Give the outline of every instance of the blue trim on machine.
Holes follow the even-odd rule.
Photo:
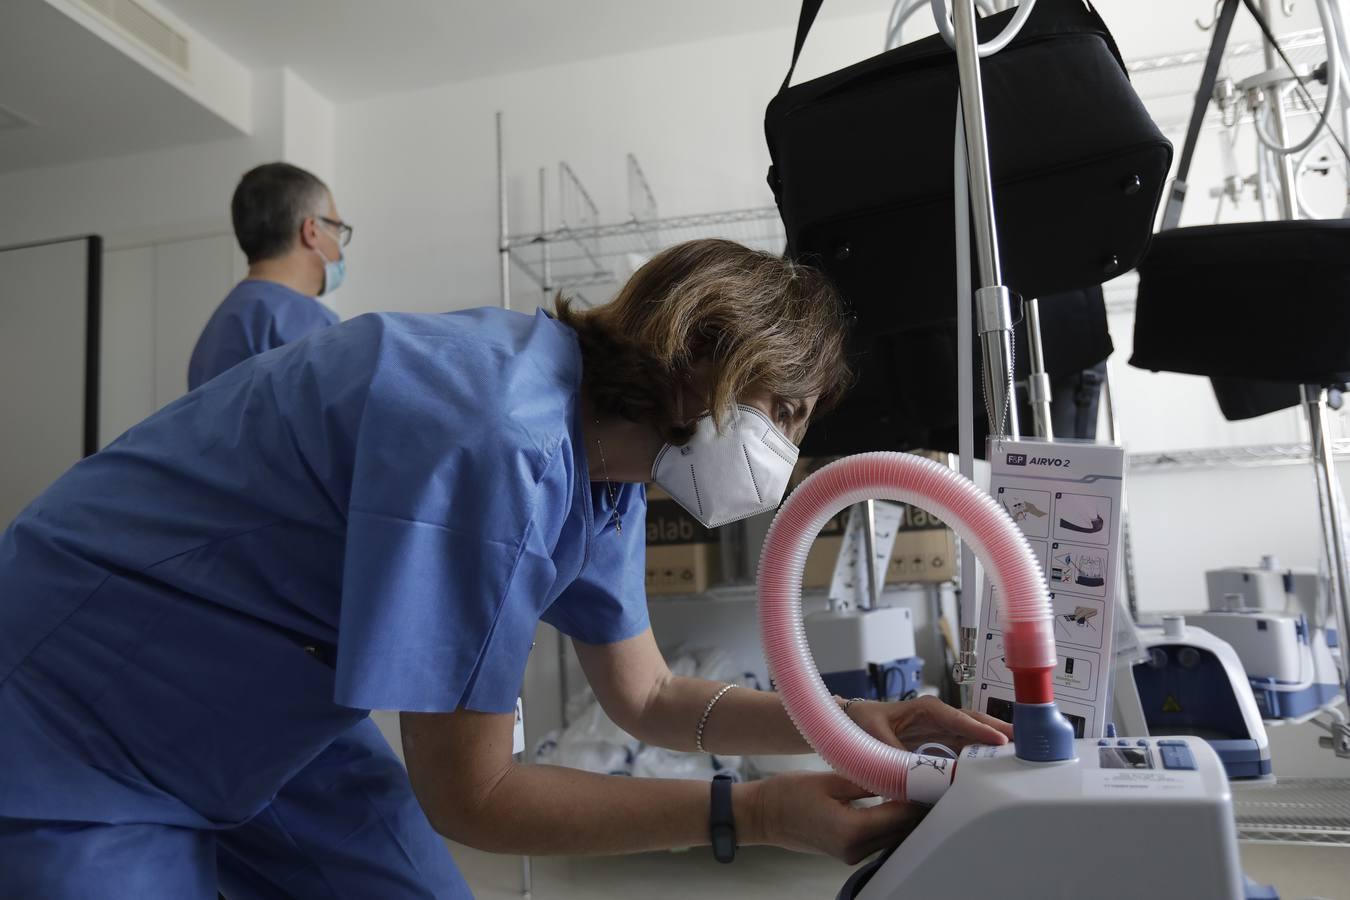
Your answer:
[[[1290,683],[1271,678],[1249,677],[1254,696],[1262,717],[1267,719],[1290,718],[1301,716],[1331,702],[1339,692],[1336,684],[1315,683],[1303,689],[1294,691],[1280,690],[1277,686]]]
[[[830,692],[840,697],[879,700],[903,699],[916,694],[922,685],[922,673],[924,661],[921,657],[915,656],[881,663],[870,663],[864,668],[826,673],[822,673],[822,679]]]
[[[1055,703],[1033,704],[1016,702],[1013,710],[1014,747],[1017,758],[1037,762],[1051,762],[1075,758],[1075,734],[1073,725],[1060,713]]]
[[[1275,887],[1266,885],[1260,885],[1244,874],[1244,889],[1243,900],[1280,900],[1279,895]]]
[[[1239,778],[1256,778],[1271,774],[1272,766],[1268,753],[1262,751],[1255,740],[1213,740],[1207,741],[1220,758],[1230,779]]]

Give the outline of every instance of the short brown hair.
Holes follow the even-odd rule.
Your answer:
[[[825,276],[812,268],[726,240],[706,239],[686,242],[660,252],[632,276],[610,304],[580,311],[560,295],[557,299],[558,318],[578,333],[582,350],[585,390],[600,410],[656,426],[666,439],[681,444],[691,436],[693,423],[700,411],[677,412],[677,395],[692,383],[695,367],[706,367],[705,406],[720,422],[749,390],[765,390],[776,397],[795,401],[818,395],[817,411],[825,411],[838,402],[853,378],[844,353],[848,327],[839,296]]]

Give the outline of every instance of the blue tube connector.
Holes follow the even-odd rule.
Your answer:
[[[1020,759],[1037,762],[1049,762],[1075,759],[1075,737],[1073,727],[1059,712],[1056,704],[1051,702],[1042,704],[1015,703],[1013,719],[1015,755]]]

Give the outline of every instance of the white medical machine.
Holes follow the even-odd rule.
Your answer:
[[[1017,759],[1012,746],[967,748],[958,759],[955,782],[920,825],[888,857],[858,871],[837,897],[841,900],[941,900],[985,896],[1033,900],[1088,897],[1137,897],[1215,900],[1264,896],[1248,892],[1240,869],[1228,778],[1218,757],[1203,739],[1189,738],[1081,739],[1075,742],[1076,758],[1060,763],[1030,763]]]
[[[904,699],[916,695],[920,688],[924,660],[916,654],[912,611],[904,607],[878,607],[869,609],[833,609],[806,616],[803,625],[825,685],[833,694],[847,698],[886,699]]]
[[[1122,732],[1159,738],[1187,735],[1206,740],[1219,757],[1229,778],[1238,779],[1268,779],[1272,771],[1269,741],[1262,714],[1243,666],[1233,647],[1204,628],[1196,627],[1188,616],[1168,615],[1160,625],[1136,625],[1139,654],[1117,654],[1113,698],[1114,721]]]
[[[1314,571],[1282,569],[1273,557],[1266,556],[1258,567],[1233,567],[1206,572],[1209,612],[1187,616],[1188,622],[1199,625],[1230,644],[1242,662],[1263,718],[1274,720],[1299,719],[1336,706],[1344,698],[1335,651],[1339,649],[1339,634],[1330,619],[1324,578]]]

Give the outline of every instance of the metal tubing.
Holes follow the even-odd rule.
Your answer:
[[[1028,394],[1033,417],[1033,434],[1040,439],[1053,440],[1054,436],[1051,415],[1051,393],[1049,377],[1045,369],[1044,354],[1037,298],[1026,298],[1023,304],[1028,342],[1030,369],[1028,380]]]
[[[508,215],[507,186],[503,156],[503,136],[502,111],[497,111],[495,115],[498,194],[499,230],[500,302],[503,309],[510,309],[510,263],[508,239]]]
[[[1001,284],[1001,268],[997,244],[981,76],[974,21],[974,0],[958,0],[953,4],[958,70],[965,131],[976,252],[981,287],[991,287]]]
[[[1298,216],[1295,204],[1296,177],[1293,169],[1294,163],[1292,155],[1277,154],[1276,159],[1281,190],[1281,217],[1286,220],[1295,220]],[[1264,91],[1270,106],[1276,141],[1282,146],[1287,145],[1287,122],[1281,89],[1277,86]],[[1266,69],[1271,70],[1282,64],[1273,45],[1263,38],[1263,55]],[[1262,14],[1274,29],[1271,0],[1261,0]]]
[[[521,896],[527,900],[532,897],[532,865],[530,856],[522,856],[522,881]]]
[[[1336,473],[1329,438],[1329,428],[1325,388],[1317,385],[1306,385],[1302,388],[1304,404],[1309,416],[1311,450],[1319,479],[1326,490],[1325,500],[1319,495],[1319,505],[1323,506],[1323,519],[1329,526],[1327,536],[1330,552],[1328,560],[1330,574],[1329,587],[1331,591],[1338,630],[1343,646],[1350,624],[1350,595],[1346,594],[1350,582],[1350,570],[1347,566],[1347,559],[1343,511],[1344,501],[1339,479]],[[1342,671],[1341,675],[1343,682],[1349,673]]]
[[[551,287],[551,252],[549,242],[546,237],[541,244],[542,299],[544,308],[548,306],[550,299]],[[545,237],[548,233],[546,177],[546,168],[542,166],[539,170],[539,195],[540,217],[539,234]]]
[[[969,182],[964,147],[964,115],[958,103],[954,131],[953,183],[957,229],[957,245],[966,251],[958,251],[956,260],[958,361],[957,369],[959,426],[958,431],[959,471],[967,478],[974,479],[974,409],[973,346],[974,342],[973,309],[969,252]],[[954,681],[959,687],[974,681],[977,663],[975,635],[978,622],[979,599],[976,559],[969,543],[963,539],[960,543],[960,574],[957,623],[960,646],[953,670]],[[962,687],[961,703],[968,708],[973,695]]]
[[[1123,493],[1122,498],[1122,556],[1124,575],[1126,602],[1132,621],[1138,622],[1138,603],[1134,557],[1128,506],[1128,493]],[[1111,385],[1109,367],[1103,377],[1102,387],[1107,421],[1107,436],[1110,443],[1117,445],[1120,441],[1118,421]]]
[[[961,625],[960,630],[960,652],[958,661],[954,669],[953,676],[958,685],[969,685],[975,682],[978,669],[978,627]],[[963,705],[969,708],[969,703],[963,699]]]
[[[1325,478],[1326,473],[1319,462],[1319,440],[1317,424],[1320,419],[1321,387],[1316,385],[1304,385],[1299,388],[1309,432],[1309,456],[1312,463],[1316,490],[1323,558],[1327,560],[1328,572],[1328,591],[1331,607],[1335,608],[1338,591],[1335,584],[1334,565],[1334,551],[1332,533],[1332,492]]]
[[[983,382],[990,435],[1008,434],[1015,438],[1019,434],[1018,414],[1013,379],[1013,325],[1011,317],[1011,293],[1007,288],[1000,286],[980,288],[975,292],[977,327],[981,342]]]
[[[1010,330],[991,330],[980,335],[982,352],[983,376],[990,436],[1007,435],[1016,439],[1020,432],[1012,378],[1012,362],[1013,356]]]
[[[953,4],[955,38],[970,192],[970,206],[973,225],[980,290],[976,292],[977,321],[983,353],[983,377],[990,434],[1019,435],[1018,418],[1012,379],[1012,334],[1008,292],[1002,287],[1001,268],[998,249],[980,67],[975,29],[974,0],[958,0]],[[984,292],[994,290],[999,293],[982,296]]]
[[[866,563],[867,605],[863,608],[872,609],[879,608],[880,586],[877,582],[875,571],[876,548],[875,543],[876,528],[875,509],[875,500],[869,499],[860,504],[863,515],[864,535],[864,543]]]

